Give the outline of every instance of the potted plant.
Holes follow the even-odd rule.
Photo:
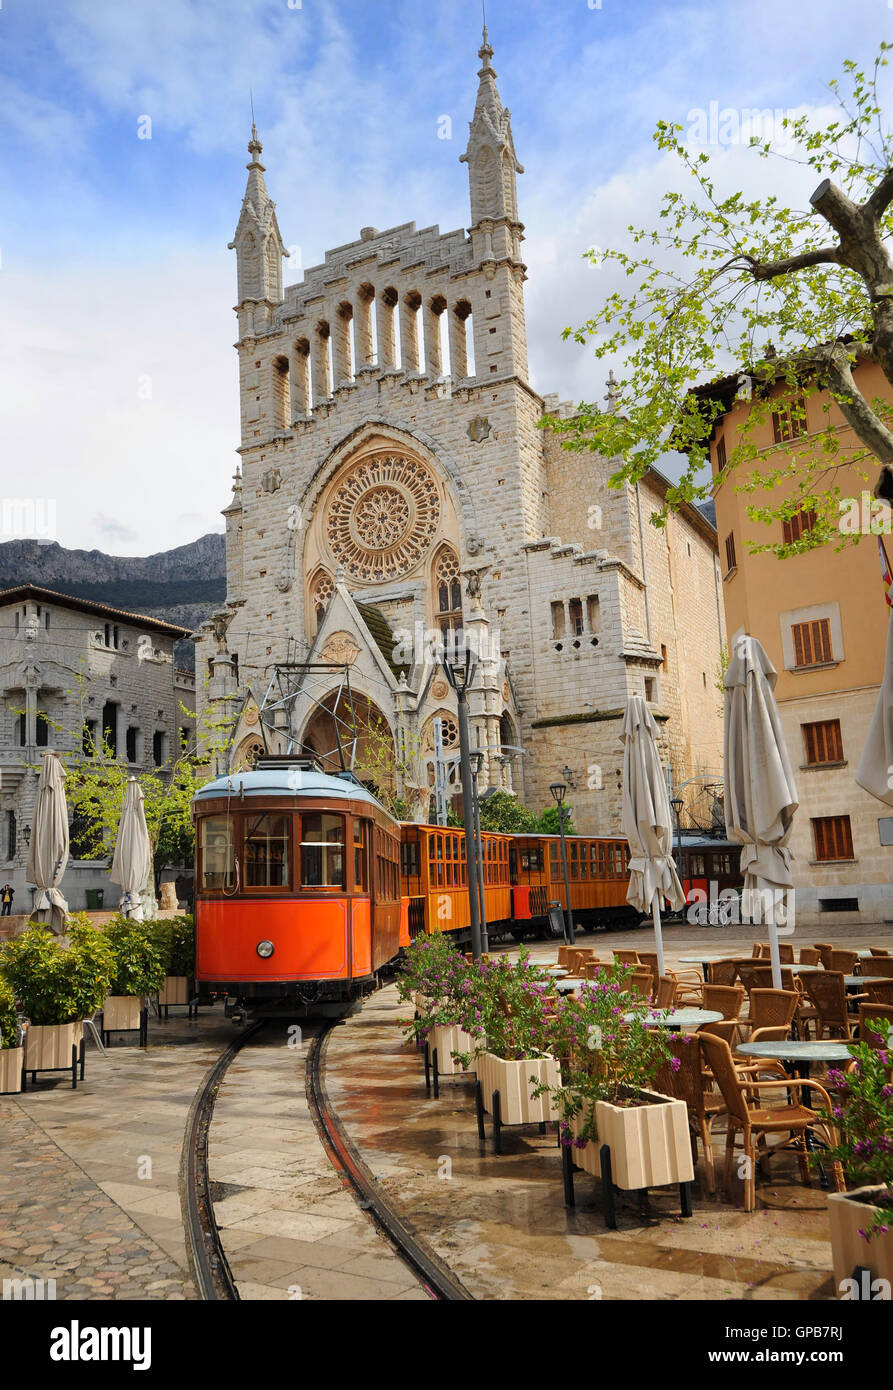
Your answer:
[[[854,1063],[849,1071],[829,1070],[828,1081],[837,1093],[831,1111],[818,1112],[839,1137],[836,1145],[810,1156],[812,1162],[839,1162],[852,1189],[828,1195],[834,1278],[839,1295],[846,1295],[855,1268],[868,1269],[873,1279],[886,1280],[888,1290],[893,1284],[893,1025],[884,1020],[868,1020],[872,1036],[847,1047]],[[859,1288],[853,1297],[872,1297],[871,1292]]]
[[[24,1067],[24,1033],[19,1022],[13,991],[8,982],[0,975],[0,1094],[19,1093],[22,1088],[22,1075]]]
[[[497,1118],[493,1099],[498,1091],[498,1124],[542,1123],[558,1117],[551,1094],[560,1088],[559,1064],[551,1050],[549,983],[529,961],[529,953],[523,945],[515,962],[505,955],[494,961],[479,961],[469,969],[469,988],[464,994],[461,1022],[476,1042],[474,1057],[483,1107]]]
[[[470,987],[471,971],[467,961],[448,939],[439,935],[417,938],[407,950],[398,983],[398,996],[413,1003],[415,1015],[405,1031],[419,1043],[427,1045],[430,1060],[437,1053],[437,1072],[449,1076],[468,1069],[468,1060],[475,1048],[475,1040],[461,1025],[466,1012],[466,995]]]
[[[145,1020],[146,996],[157,993],[164,983],[166,970],[161,943],[153,931],[153,923],[137,921],[118,914],[103,929],[103,934],[111,950],[114,964],[112,983],[103,1007],[103,1032],[140,1030],[145,1041],[146,1024]]]
[[[555,1006],[552,1025],[553,1050],[562,1060],[562,1083],[552,1091],[559,1112],[561,1144],[575,1148],[575,1163],[594,1175],[602,1171],[600,1148],[609,1146],[612,1180],[620,1188],[633,1190],[692,1181],[694,1174],[686,1103],[649,1089],[663,1063],[679,1066],[668,1050],[669,1035],[664,1028],[646,1026],[647,1006],[626,988],[630,967],[617,965],[599,972],[581,986],[578,999],[565,999]]]
[[[82,1038],[83,1020],[92,1016],[101,1005],[108,991],[114,970],[112,951],[104,937],[92,927],[86,914],[80,912],[69,919],[68,946],[42,927],[35,926],[6,944],[0,953],[0,967],[29,1023],[25,1038],[25,1071],[35,1072],[69,1068]]]
[[[186,915],[169,918],[156,919],[152,924],[155,936],[159,944],[165,969],[165,979],[158,996],[159,1006],[188,1005],[193,996],[193,986],[195,967],[195,947],[193,917]]]

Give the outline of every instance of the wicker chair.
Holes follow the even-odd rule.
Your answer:
[[[573,974],[582,976],[584,968],[589,961],[595,959],[595,953],[594,948],[581,948],[573,947],[569,952],[566,968]]]
[[[893,1005],[893,978],[874,983],[866,983],[864,990],[870,1004],[888,1004]]]
[[[763,943],[758,942],[754,942],[752,946],[752,959],[760,959],[763,951]]]
[[[855,1018],[847,1012],[847,999],[843,973],[826,970],[809,973],[805,978],[805,988],[818,1016],[816,1022],[817,1036],[840,1036],[846,1039],[852,1038]]]
[[[893,1028],[893,1005],[887,1004],[879,1004],[862,1002],[859,1006],[859,1029],[860,1039],[868,1041],[874,1046],[879,1048],[887,1044],[882,1034],[876,1034],[868,1025],[869,1021],[880,1020],[887,1022],[889,1026]]]
[[[637,951],[633,950],[620,950],[614,949],[613,954],[615,963],[633,965],[635,966],[639,964],[639,956]]]
[[[893,956],[889,957],[872,957],[871,961],[863,963],[863,973],[874,976],[882,976],[886,978],[893,978]]]
[[[817,942],[812,945],[819,953],[820,962],[826,970],[830,967],[830,953],[834,948],[832,943],[819,943]]]
[[[741,1075],[736,1067],[730,1048],[722,1039],[701,1033],[701,1046],[724,1100],[728,1114],[724,1178],[724,1188],[728,1192],[731,1178],[736,1134],[741,1131],[743,1150],[749,1161],[745,1169],[745,1211],[754,1211],[757,1158],[770,1156],[771,1150],[763,1149],[761,1156],[756,1146],[770,1134],[789,1134],[796,1144],[801,1179],[805,1184],[809,1177],[806,1146],[807,1131],[821,1130],[823,1138],[827,1138],[827,1128],[813,1109],[789,1099],[787,1104],[769,1107],[761,1105],[763,1090],[781,1090],[785,1092],[816,1091],[824,1107],[831,1110],[831,1099],[826,1089],[818,1082],[792,1077],[754,1081]],[[832,1167],[836,1191],[843,1190],[844,1182],[841,1164],[835,1163]]]
[[[658,980],[654,1002],[656,1008],[670,1008],[676,1004],[678,984],[674,976],[670,975],[665,975],[660,977],[652,976]]]
[[[859,959],[857,950],[833,949],[830,954],[830,963],[824,968],[845,974],[853,974]]]
[[[821,963],[820,951],[813,947],[801,947],[799,953],[799,964],[808,965],[817,965]]]
[[[568,960],[568,955],[572,948],[566,945],[558,946],[558,952],[557,956],[559,968],[567,968]]]
[[[705,1165],[707,1189],[711,1194],[715,1192],[715,1168],[711,1131],[713,1122],[726,1108],[721,1094],[712,1089],[712,1076],[704,1076],[700,1039],[696,1034],[689,1037],[681,1035],[674,1036],[668,1045],[671,1056],[678,1058],[680,1065],[676,1071],[666,1062],[657,1074],[654,1085],[655,1091],[686,1101],[692,1145],[693,1158],[697,1161],[697,1139],[701,1141]]]
[[[745,990],[743,986],[724,986],[708,984],[703,986],[702,993],[703,1008],[708,1010],[719,1011],[722,1015],[723,1020],[738,1019],[745,997]]]
[[[580,973],[582,977],[590,980],[596,979],[601,971],[607,968],[605,964],[595,959],[588,959]]]
[[[748,1023],[754,1033],[765,1028],[785,1027],[789,1031],[800,1002],[800,996],[798,990],[778,990],[770,988],[756,988],[751,992]],[[751,1040],[756,1040],[753,1034]]]
[[[626,981],[626,988],[631,992],[636,993],[647,999],[651,999],[654,992],[654,977],[651,970],[642,968],[633,971]]]
[[[732,959],[709,963],[707,969],[707,982],[711,984],[728,986],[733,984],[737,973],[737,962]]]
[[[874,947],[870,947],[871,957],[883,957],[891,955],[889,948]]]

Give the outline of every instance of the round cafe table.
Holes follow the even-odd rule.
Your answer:
[[[584,978],[567,976],[565,971],[565,978],[555,978],[553,981],[554,987],[560,994],[568,994],[578,989],[587,982]]]
[[[809,1079],[810,1066],[813,1062],[844,1063],[851,1060],[847,1046],[843,1041],[826,1039],[813,1041],[796,1041],[792,1040],[740,1043],[736,1050],[736,1054],[762,1059],[778,1060],[790,1064],[790,1069],[804,1079]]]
[[[623,1015],[624,1021],[629,1022],[639,1017],[647,1027],[665,1026],[669,1031],[678,1032],[685,1028],[696,1028],[709,1023],[720,1022],[723,1017],[722,1012],[692,1007],[674,1009],[650,1009],[646,1014],[631,1012]]]
[[[848,974],[844,976],[844,984],[847,989],[857,989],[861,986],[867,984],[880,983],[889,979],[891,977],[882,976]]]

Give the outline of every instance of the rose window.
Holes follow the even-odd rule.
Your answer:
[[[352,577],[368,582],[388,581],[408,573],[423,559],[436,536],[441,514],[439,491],[434,477],[421,461],[395,455],[384,455],[365,460],[351,469],[335,489],[329,504],[326,521],[326,536],[332,553]]]

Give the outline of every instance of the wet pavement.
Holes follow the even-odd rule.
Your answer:
[[[582,1172],[576,1178],[577,1208],[565,1210],[556,1137],[531,1128],[504,1130],[504,1156],[479,1147],[471,1081],[443,1078],[439,1101],[426,1096],[421,1055],[403,1039],[399,1021],[409,1015],[389,986],[331,1032],[326,1054],[326,1083],[333,1106],[388,1201],[477,1298],[800,1299],[833,1297],[825,1195],[817,1184],[800,1185],[793,1160],[778,1157],[757,1187],[757,1212],[743,1213],[740,1183],[727,1203],[695,1190],[693,1219],[679,1217],[677,1189],[651,1190],[652,1220],[641,1217],[633,1193],[618,1208],[618,1231],[604,1229],[595,1180]],[[197,1299],[186,1252],[180,1194],[180,1159],[189,1108],[210,1067],[235,1034],[218,1006],[190,1022],[178,1010],[165,1022],[152,1018],[148,1051],[123,1042],[101,1057],[88,1043],[86,1080],[73,1092],[62,1074],[20,1097],[0,1097],[0,1278],[55,1278],[57,1299]],[[236,1057],[219,1092],[208,1149],[215,1213],[241,1296],[246,1299],[421,1299],[427,1296],[328,1163],[303,1092],[306,1052],[270,1025]],[[665,934],[668,964],[696,951],[749,954],[751,937],[732,931],[669,927]],[[616,946],[651,947],[651,932],[640,930],[580,938],[606,958]],[[875,928],[839,935],[840,945],[893,944],[891,928]],[[533,947],[533,955],[555,959],[555,943]],[[719,1155],[725,1138],[717,1125],[713,1145]]]

